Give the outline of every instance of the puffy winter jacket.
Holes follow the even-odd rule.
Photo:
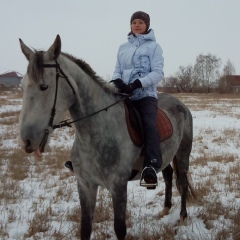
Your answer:
[[[164,60],[162,54],[162,50],[160,46],[156,41],[152,28],[147,34],[136,34],[136,37],[132,35],[133,34],[128,35],[128,42],[121,45],[119,48],[117,56],[117,61],[112,79],[114,80],[118,78],[122,79],[126,84],[134,82],[134,80],[139,79],[143,87],[135,90],[131,100],[137,100],[149,96],[157,98],[157,92],[156,88],[159,82],[164,76],[163,70]]]

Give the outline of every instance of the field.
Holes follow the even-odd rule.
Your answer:
[[[176,225],[179,218],[180,206],[180,197],[174,182],[173,195],[173,206],[169,215],[160,220],[159,214],[163,207],[164,199],[164,185],[162,175],[159,173],[159,185],[155,191],[149,191],[139,186],[139,182],[130,182],[128,186],[127,226],[127,240],[186,239],[201,240],[240,239],[239,223],[240,215],[240,95],[198,94],[176,94],[175,96],[183,101],[190,109],[193,115],[194,131],[194,140],[190,163],[190,177],[197,195],[197,199],[188,203],[187,208],[189,217],[186,226],[180,227]],[[33,155],[27,155],[18,146],[18,119],[22,101],[21,91],[15,90],[10,91],[0,90],[0,132],[1,136],[0,145],[0,239],[29,239],[33,240],[42,239],[79,239],[80,223],[80,209],[75,176],[63,166],[65,161],[69,160],[70,151],[74,136],[74,130],[70,128],[56,130],[51,138],[49,147],[41,160],[35,159]],[[111,198],[105,189],[99,188],[98,199],[94,220],[92,239],[99,240],[116,239],[113,228],[113,220]]]

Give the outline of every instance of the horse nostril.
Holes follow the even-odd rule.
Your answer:
[[[31,145],[31,141],[30,140],[26,140],[25,143],[26,143],[26,147],[29,147]]]
[[[25,151],[28,153],[32,153],[33,151],[31,148],[31,141],[30,140],[26,140],[25,143]]]

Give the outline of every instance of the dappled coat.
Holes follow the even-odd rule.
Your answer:
[[[162,54],[162,50],[160,46],[156,41],[152,28],[147,34],[136,34],[136,36],[130,33],[128,36],[128,42],[124,43],[119,48],[117,56],[117,61],[112,79],[120,78],[127,84],[134,82],[134,80],[139,79],[141,82],[143,88],[137,89],[134,92],[134,96],[131,97],[131,100],[137,100],[148,96],[157,98],[157,93],[156,88],[159,82],[164,76],[163,70],[164,60]]]

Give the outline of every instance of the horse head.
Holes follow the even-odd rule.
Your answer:
[[[44,152],[44,148],[48,141],[48,136],[53,132],[53,125],[60,122],[65,111],[73,104],[75,97],[72,93],[74,84],[71,76],[67,77],[62,70],[60,67],[61,59],[61,40],[58,34],[54,42],[47,51],[34,51],[25,45],[21,39],[19,39],[22,52],[29,61],[27,71],[22,80],[23,98],[23,104],[19,119],[20,135],[20,141],[23,148],[28,154],[34,152],[38,157],[42,157],[42,152]],[[61,79],[66,77],[67,81]]]

